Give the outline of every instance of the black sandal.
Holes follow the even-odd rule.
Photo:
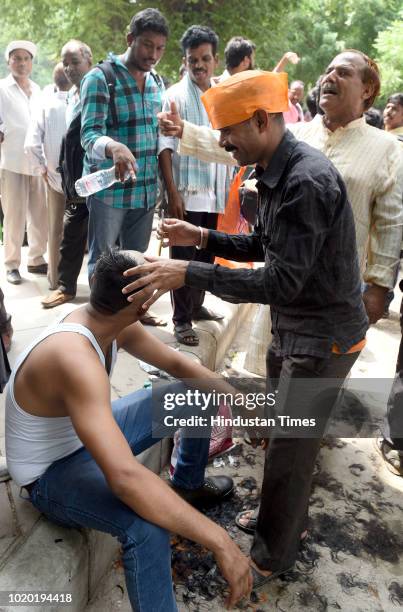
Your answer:
[[[174,334],[179,343],[189,346],[197,346],[199,343],[199,338],[197,334],[189,322],[184,324],[174,325]]]

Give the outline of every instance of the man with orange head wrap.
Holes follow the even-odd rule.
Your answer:
[[[315,405],[317,426],[312,429],[275,428],[270,430],[260,506],[251,554],[255,588],[288,570],[295,562],[301,535],[306,529],[307,513],[313,470],[324,427],[333,407],[337,394],[364,344],[368,322],[363,305],[353,217],[343,181],[335,168],[322,153],[297,140],[285,127],[282,113],[288,106],[287,75],[252,71],[235,75],[205,92],[202,98],[213,128],[220,130],[220,146],[231,152],[239,165],[256,164],[257,186],[259,197],[258,220],[252,235],[230,235],[189,225],[183,221],[167,219],[159,231],[169,245],[185,244],[207,249],[217,255],[240,261],[263,261],[265,266],[255,270],[232,270],[216,265],[149,258],[149,263],[135,269],[142,277],[129,285],[125,292],[151,284],[156,293],[145,303],[146,308],[167,290],[184,285],[202,288],[232,302],[253,302],[271,305],[273,341],[267,352],[267,380],[270,391],[278,390],[274,415],[306,416]],[[326,386],[322,401],[318,402],[318,388],[323,389],[324,379],[332,379],[331,389]],[[306,379],[301,393],[300,379]]]

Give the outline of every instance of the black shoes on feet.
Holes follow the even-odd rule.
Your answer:
[[[6,277],[8,282],[15,285],[21,284],[22,280],[18,269],[14,269],[10,270],[7,270]]]
[[[15,285],[21,284],[22,280],[18,269],[7,270],[6,277],[8,282]],[[37,265],[28,265],[27,268],[28,272],[34,274],[46,275],[48,270],[48,263]]]
[[[173,483],[169,483],[175,492],[191,505],[197,508],[207,508],[220,503],[229,497],[232,493],[234,489],[234,484],[232,479],[226,476],[215,476],[206,478],[203,485],[197,489],[191,490],[180,488],[173,485]]]
[[[46,275],[48,271],[48,265],[49,264],[45,263],[44,264],[36,265],[28,265],[27,268],[28,272],[33,274]]]

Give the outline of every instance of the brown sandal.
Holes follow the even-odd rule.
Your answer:
[[[162,327],[167,326],[167,322],[166,320],[155,315],[149,312],[146,313],[140,316],[139,321],[144,325],[152,326],[157,327]]]

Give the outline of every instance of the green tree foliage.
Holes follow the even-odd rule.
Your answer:
[[[387,90],[401,88],[402,68],[402,16],[398,12],[402,0],[294,0],[284,3],[273,0],[247,0],[162,0],[158,1],[128,0],[2,0],[2,28],[0,34],[0,53],[12,38],[28,38],[38,43],[39,51],[34,77],[42,85],[50,81],[52,65],[59,59],[61,46],[70,38],[80,38],[92,47],[95,62],[101,59],[111,50],[119,53],[124,50],[127,27],[133,14],[149,6],[159,8],[168,19],[171,33],[166,52],[157,70],[175,82],[177,77],[182,55],[179,41],[186,28],[195,23],[210,25],[220,37],[219,53],[222,59],[225,44],[232,36],[242,35],[252,39],[257,47],[257,65],[264,69],[272,69],[286,50],[293,50],[301,56],[300,65],[289,67],[290,78],[300,78],[310,85],[314,84],[334,55],[345,48],[356,48],[380,59]],[[0,59],[0,76],[4,76],[8,71]]]
[[[392,22],[391,25],[382,32],[380,32],[375,42],[375,47],[382,76],[382,86],[380,102],[385,103],[387,97],[393,93],[399,92],[403,92],[403,10],[398,19]]]

